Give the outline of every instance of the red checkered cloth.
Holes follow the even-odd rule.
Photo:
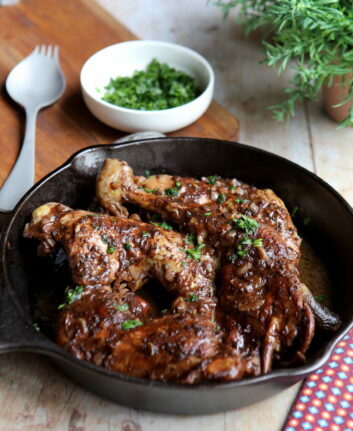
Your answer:
[[[293,405],[286,423],[283,428],[283,431],[304,431],[308,430],[317,431],[349,431],[353,430],[353,328],[336,346],[327,363],[320,369],[305,380]]]

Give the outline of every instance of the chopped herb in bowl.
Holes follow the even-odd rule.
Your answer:
[[[195,79],[186,73],[171,67],[165,63],[161,63],[157,60],[153,59],[144,70],[135,71],[131,77],[126,76],[122,77],[111,78],[110,82],[104,87],[105,93],[102,98],[102,100],[121,107],[137,110],[143,110],[147,111],[156,110],[162,110],[180,106],[192,101],[201,93],[196,84]]]

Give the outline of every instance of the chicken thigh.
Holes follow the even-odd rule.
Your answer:
[[[134,176],[130,165],[115,159],[107,159],[97,179],[96,194],[102,205],[114,214],[124,214],[124,204],[130,203],[158,214],[165,220],[178,226],[182,232],[193,232],[199,241],[214,248],[221,261],[221,287],[218,293],[219,302],[225,315],[225,321],[236,322],[241,333],[247,334],[247,342],[260,347],[263,373],[271,369],[273,360],[282,361],[304,360],[306,351],[314,334],[314,318],[312,309],[307,298],[313,299],[299,278],[298,265],[300,254],[300,238],[282,201],[270,190],[261,190],[234,180],[225,180],[214,176],[198,180],[176,176],[158,175],[147,178]],[[329,313],[334,327],[338,324],[338,319]]]

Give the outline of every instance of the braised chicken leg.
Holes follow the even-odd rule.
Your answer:
[[[48,203],[33,211],[31,222],[25,226],[24,237],[39,239],[39,254],[51,253],[57,244],[61,244],[67,253],[73,280],[78,286],[67,291],[68,302],[61,305],[56,328],[56,342],[77,357],[112,370],[139,377],[161,380],[190,383],[205,380],[225,381],[238,379],[244,376],[260,374],[259,354],[256,349],[244,351],[224,344],[226,334],[215,321],[214,281],[216,262],[212,252],[206,247],[199,248],[197,256],[188,239],[175,232],[135,220],[84,211],[75,211],[58,203]],[[157,318],[148,302],[134,293],[149,278],[156,279],[173,294],[175,298],[170,311]]]
[[[178,225],[183,232],[193,232],[201,243],[208,244],[217,250],[221,258],[222,274],[221,288],[218,294],[219,301],[224,311],[241,325],[243,332],[250,332],[251,341],[258,340],[262,354],[262,372],[268,372],[271,368],[273,360],[286,361],[296,359],[304,360],[304,355],[314,334],[314,322],[312,308],[307,304],[308,291],[300,280],[298,270],[300,238],[282,201],[271,190],[260,190],[234,180],[221,180],[215,176],[199,181],[192,178],[187,178],[158,175],[147,178],[134,176],[131,168],[124,162],[107,159],[97,179],[96,192],[101,204],[112,213],[124,214],[124,203],[131,203],[161,215],[163,219]],[[332,318],[335,327],[339,319]]]
[[[78,210],[76,211],[57,203],[48,203],[36,209],[33,213],[31,222],[25,226],[24,237],[40,239],[39,254],[50,254],[57,243],[65,247],[72,273],[73,282],[78,285],[90,286],[106,286],[114,283],[117,289],[127,286],[131,291],[135,291],[151,278],[156,279],[176,297],[174,305],[179,309],[189,309],[212,316],[215,308],[214,283],[216,260],[211,249],[203,248],[195,258],[188,258],[188,253],[192,253],[191,245],[181,234],[135,220]],[[200,299],[200,301],[189,301],[190,296]]]

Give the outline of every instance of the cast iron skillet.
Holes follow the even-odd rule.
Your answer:
[[[33,187],[22,199],[8,219],[4,228],[0,246],[1,259],[0,272],[0,352],[29,351],[47,355],[73,379],[94,392],[122,404],[139,409],[176,414],[204,414],[242,407],[271,396],[300,380],[324,364],[336,343],[353,324],[353,309],[352,267],[353,257],[353,212],[349,205],[328,185],[319,178],[301,167],[280,157],[261,150],[236,143],[210,139],[188,138],[162,138],[137,141],[120,145],[109,145],[90,147],[75,154],[64,164]],[[306,364],[295,368],[277,369],[270,374],[225,384],[211,383],[192,386],[155,382],[110,372],[74,358],[43,334],[33,329],[31,296],[35,288],[33,268],[28,262],[33,261],[34,248],[31,242],[22,238],[22,231],[34,208],[48,201],[57,201],[74,208],[82,208],[94,193],[95,178],[102,163],[106,157],[115,157],[127,161],[139,175],[147,168],[154,173],[161,172],[199,177],[216,174],[226,177],[235,177],[259,187],[270,187],[284,200],[289,209],[298,206],[303,217],[310,217],[311,221],[306,227],[299,219],[297,223],[300,232],[317,252],[327,267],[334,292],[334,309],[341,317],[343,322],[339,331],[334,334],[327,334],[313,344]]]

